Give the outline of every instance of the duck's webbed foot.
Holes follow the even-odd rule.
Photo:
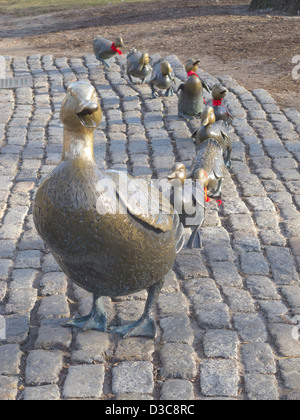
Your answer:
[[[96,58],[108,69],[110,68],[110,65],[106,62],[107,61],[97,56]]]
[[[151,338],[155,338],[157,335],[157,329],[156,324],[153,318],[146,316],[145,318],[144,315],[141,319],[131,324],[120,327],[111,328],[110,332],[120,334],[125,338],[133,336],[139,336]]]
[[[104,332],[108,331],[107,330],[107,318],[105,309],[104,309],[101,296],[93,295],[93,306],[90,314],[82,317],[75,318],[63,324],[64,327],[74,327],[79,328],[83,330],[96,330]]]
[[[168,97],[172,97],[174,95],[174,91],[172,87],[171,87],[167,89],[165,93],[165,96]]]
[[[191,249],[196,248],[202,248],[203,244],[202,242],[202,238],[200,230],[200,227],[197,227],[192,233],[187,243],[187,247]]]
[[[151,338],[156,338],[157,334],[157,329],[156,324],[151,314],[152,314],[154,308],[163,285],[163,279],[153,285],[148,289],[148,297],[146,303],[144,312],[141,318],[137,321],[131,324],[125,326],[112,328],[110,332],[122,334],[124,339],[125,338],[133,336],[141,336]]]
[[[155,90],[153,85],[152,84],[150,85],[151,89],[151,95],[152,99],[154,99],[158,97],[159,95]]]
[[[195,118],[196,117],[185,114],[181,112],[178,112],[178,116],[179,118],[183,118],[189,120],[194,120]]]

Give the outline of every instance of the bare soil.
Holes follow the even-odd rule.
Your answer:
[[[98,34],[113,40],[116,35],[122,35],[128,51],[132,46],[152,53],[159,53],[163,55],[176,54],[184,63],[187,58],[201,58],[201,68],[213,75],[229,74],[248,89],[264,88],[269,91],[282,107],[296,107],[300,112],[300,97],[299,93],[300,79],[294,80],[291,73],[295,66],[292,62],[293,57],[300,54],[300,16],[294,17],[272,13],[263,13],[249,12],[250,0],[161,0],[147,3],[125,3],[94,8],[74,10],[22,17],[15,15],[0,15],[0,55],[25,56],[37,53],[71,57],[92,53],[92,40]]]

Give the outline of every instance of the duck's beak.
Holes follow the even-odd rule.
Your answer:
[[[90,101],[83,103],[83,102],[79,105],[76,111],[76,114],[80,121],[83,126],[89,128],[94,128],[98,126],[96,114],[99,110],[99,104],[91,101]]]
[[[208,116],[202,121],[201,122],[202,127],[203,126],[207,126],[209,123],[209,116]]]
[[[166,177],[170,180],[177,178],[176,177],[176,172],[174,172],[170,174]]]

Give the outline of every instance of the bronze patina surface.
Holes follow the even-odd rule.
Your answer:
[[[120,327],[113,330],[124,335],[156,336],[156,325],[151,315],[165,276],[173,266],[175,255],[183,245],[183,228],[176,213],[169,209],[169,204],[158,190],[151,189],[152,197],[157,213],[153,214],[141,209],[135,201],[125,194],[118,184],[121,174],[116,171],[101,171],[96,165],[93,152],[93,134],[101,119],[101,108],[94,87],[87,82],[82,81],[71,84],[61,107],[60,117],[64,127],[63,151],[60,163],[43,181],[37,191],[34,204],[33,215],[36,228],[40,236],[51,250],[60,267],[73,282],[94,295],[94,303],[90,314],[70,321],[67,326],[107,331],[107,318],[102,302],[103,295],[111,297],[130,294],[144,289],[148,289],[148,297],[143,315],[139,321],[126,327]],[[140,180],[135,188],[146,196],[148,186]],[[122,172],[123,177],[128,183],[135,179]],[[113,211],[115,201],[118,205],[118,211]]]
[[[203,94],[203,88],[202,83],[198,76],[191,75],[184,84],[181,84],[178,89],[179,96],[178,103],[178,116],[191,119],[196,117],[200,117],[204,107]]]
[[[133,83],[132,77],[135,77],[141,79],[143,84],[147,76],[151,73],[152,69],[150,62],[149,54],[146,52],[141,52],[132,47],[127,56],[127,64],[126,69],[129,80]]]
[[[208,195],[215,197],[220,196],[222,184],[224,177],[225,165],[223,157],[223,149],[217,140],[210,138],[203,141],[198,148],[197,153],[192,163],[190,177],[199,183],[203,188],[207,189]]]
[[[216,121],[222,120],[231,125],[232,123],[232,119],[233,119],[229,111],[223,103],[223,99],[224,99],[228,91],[227,90],[221,83],[218,83],[213,86],[211,93],[212,95],[212,100],[211,100],[206,104],[213,107],[215,113]]]
[[[195,131],[192,135],[195,141],[197,151],[200,146],[202,142],[209,138],[212,138],[218,141],[221,146],[223,150],[223,154],[225,163],[227,167],[231,167],[231,161],[232,145],[231,134],[233,130],[229,125],[222,120],[216,122],[214,108],[210,106],[206,106],[203,111],[201,117],[201,127]]]
[[[111,41],[104,38],[100,36],[96,36],[93,41],[93,47],[94,53],[96,57],[106,68],[110,68],[110,65],[105,61],[111,58],[115,55],[118,54],[122,54],[121,50],[120,49],[124,47],[124,45],[123,40],[121,36],[117,36],[114,42]]]
[[[155,90],[155,88],[162,90],[166,90],[165,96],[173,96],[174,92],[173,85],[175,82],[174,74],[171,66],[169,62],[165,59],[161,59],[153,65],[153,67],[149,84],[151,88],[152,94],[152,98],[158,97],[158,93]]]
[[[205,194],[203,186],[196,182],[192,179],[188,179],[187,171],[185,166],[182,162],[178,162],[173,165],[171,174],[169,174],[168,178],[172,184],[171,195],[171,202],[180,215],[180,219],[184,227],[190,227],[194,228],[187,243],[187,247],[192,248],[202,248],[202,240],[200,230],[205,217]]]
[[[188,59],[185,64],[185,68],[188,77],[185,83],[182,83],[179,87],[177,93],[179,94],[178,107],[178,116],[181,117],[191,119],[198,117],[200,117],[204,107],[203,92],[203,87],[210,92],[209,88],[205,83],[201,81],[197,73],[198,65],[200,62],[200,60]]]
[[[188,60],[187,58],[185,65],[185,69],[187,73],[192,72],[197,72],[199,64],[200,64],[200,60],[199,59],[195,60],[191,58],[189,58]]]

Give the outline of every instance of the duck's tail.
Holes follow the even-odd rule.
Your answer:
[[[178,213],[174,210],[173,223],[173,230],[175,237],[176,249],[176,253],[179,253],[183,246],[185,242],[184,233],[184,228],[181,222],[180,221]]]

